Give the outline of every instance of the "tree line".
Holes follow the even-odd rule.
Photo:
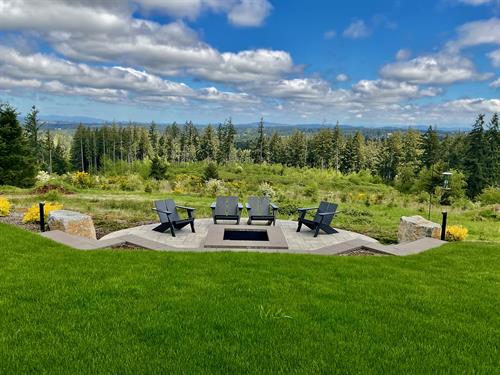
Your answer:
[[[167,164],[208,160],[220,164],[234,161],[260,163],[277,163],[289,166],[331,169],[345,174],[365,170],[380,177],[385,183],[394,184],[403,192],[410,192],[417,177],[427,179],[425,190],[432,191],[440,184],[441,173],[448,169],[464,173],[468,197],[474,198],[487,186],[500,186],[500,134],[497,113],[488,121],[482,113],[478,115],[470,133],[449,133],[442,137],[431,125],[424,133],[411,129],[390,133],[382,137],[372,138],[366,137],[359,130],[353,134],[344,134],[339,126],[321,129],[311,135],[298,130],[292,134],[283,136],[276,132],[268,132],[262,118],[253,139],[244,143],[236,142],[237,130],[230,120],[216,126],[210,125],[200,129],[189,121],[182,125],[174,123],[160,130],[154,122],[149,128],[133,125],[128,126],[106,125],[94,129],[80,124],[73,135],[68,149],[60,139],[48,130],[44,131],[38,117],[38,110],[34,107],[26,117],[23,125],[19,124],[15,109],[7,105],[2,105],[0,115],[0,157],[11,145],[3,146],[2,135],[7,128],[14,129],[23,146],[16,144],[18,148],[26,147],[26,151],[21,158],[27,171],[42,169],[60,174],[74,169],[95,173],[102,171],[107,161],[131,163],[137,161],[152,160],[152,176],[159,178],[163,175]],[[0,184],[21,184],[15,179],[11,181],[2,170],[3,161],[0,165]],[[26,185],[29,178],[22,183]]]

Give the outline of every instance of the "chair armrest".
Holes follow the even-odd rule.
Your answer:
[[[279,209],[279,207],[272,203],[270,203],[271,208],[274,210],[275,210]]]
[[[169,211],[165,211],[154,208],[152,208],[152,210],[158,212],[163,213],[169,215],[170,215],[173,213]]]
[[[177,205],[176,206],[177,208],[186,209],[184,210],[193,211],[197,209],[194,208],[185,206]]]
[[[318,213],[319,217],[320,216],[335,215],[337,213],[335,212],[328,212],[324,213]]]
[[[245,205],[247,210],[251,210],[251,207],[249,203],[246,203]]]
[[[211,209],[215,209],[216,207],[216,202],[213,202],[210,207]]]
[[[238,209],[241,210],[243,209],[243,204],[242,203],[238,203]]]
[[[317,207],[312,207],[308,208],[299,208],[296,210],[300,211],[303,211],[316,210],[319,208]]]

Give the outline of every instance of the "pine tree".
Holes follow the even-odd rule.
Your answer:
[[[257,136],[253,145],[252,150],[253,159],[256,163],[260,164],[267,160],[268,148],[268,144],[264,129],[264,123],[262,117],[258,126],[257,132]]]
[[[198,160],[215,160],[217,155],[217,140],[214,129],[210,124],[204,130],[200,141],[198,153]]]
[[[69,171],[70,167],[70,166],[67,159],[66,160],[65,150],[63,144],[59,141],[54,149],[52,160],[53,169],[53,173],[54,172],[60,175],[61,175]]]
[[[485,160],[487,167],[488,171],[487,184],[494,187],[498,187],[500,184],[500,137],[499,118],[497,113],[494,113],[491,119],[487,130],[485,134],[486,141],[489,147],[486,148]]]
[[[219,177],[217,166],[213,161],[210,161],[205,168],[203,174],[203,180],[206,181],[210,180],[211,179],[218,179]]]
[[[306,165],[306,158],[307,154],[306,143],[307,142],[306,137],[304,133],[300,131],[296,131],[288,138],[286,148],[287,160],[287,164],[292,166],[303,167]]]
[[[423,151],[422,158],[423,165],[429,168],[438,162],[440,153],[440,144],[438,135],[436,130],[429,126],[428,130],[424,134],[422,138],[422,147]]]
[[[484,114],[479,114],[474,124],[472,129],[466,137],[467,143],[466,152],[464,156],[464,166],[467,176],[467,194],[470,198],[474,198],[479,194],[487,184],[486,175],[485,156],[487,153],[484,130]]]
[[[154,179],[158,180],[162,180],[166,178],[167,168],[166,164],[157,156],[154,156],[152,160],[151,168],[149,176]]]
[[[33,186],[36,172],[35,166],[36,162],[29,147],[28,140],[17,118],[18,114],[14,108],[6,104],[0,104],[0,185],[10,185],[22,187]]]
[[[333,166],[338,173],[341,167],[342,155],[344,147],[344,140],[342,132],[339,125],[338,120],[332,135],[332,162]]]
[[[31,152],[39,166],[42,164],[43,158],[43,150],[41,142],[39,140],[39,133],[43,123],[40,122],[38,117],[39,111],[35,106],[32,106],[31,111],[26,115],[24,125],[24,129],[27,135],[28,142]]]
[[[152,149],[155,154],[157,154],[158,148],[158,134],[157,127],[154,121],[153,121],[150,126],[148,134],[149,142]]]
[[[274,132],[269,142],[269,161],[272,163],[282,163],[284,164],[286,162],[284,158],[284,145],[282,137],[276,132]]]

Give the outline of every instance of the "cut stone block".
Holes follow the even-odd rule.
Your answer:
[[[403,243],[417,240],[422,238],[429,237],[439,239],[441,232],[441,225],[430,221],[423,218],[422,216],[417,215],[407,217],[405,216],[401,217],[398,232],[398,242]]]
[[[92,218],[88,215],[77,212],[66,210],[56,210],[49,213],[48,224],[50,230],[59,230],[64,232],[70,234],[90,239],[96,240],[96,233]]]

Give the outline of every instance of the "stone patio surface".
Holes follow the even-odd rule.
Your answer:
[[[296,233],[296,221],[277,221],[278,228],[283,232],[288,248],[204,248],[207,235],[210,228],[214,229],[214,225],[211,219],[197,219],[195,228],[197,232],[193,233],[187,228],[176,232],[176,237],[172,237],[169,231],[165,233],[159,233],[152,230],[157,224],[147,225],[123,230],[108,234],[99,240],[88,239],[70,234],[57,230],[41,233],[42,236],[79,250],[93,250],[126,246],[161,251],[187,251],[202,252],[227,250],[231,251],[282,252],[298,254],[333,255],[349,255],[363,252],[372,255],[390,255],[403,256],[417,254],[440,246],[446,242],[431,238],[424,238],[403,244],[383,245],[374,239],[364,235],[336,228],[340,233],[329,235],[322,233],[317,238],[313,238],[313,232],[304,228],[300,233]],[[240,224],[240,228],[250,228],[245,224]],[[230,227],[234,227],[234,223],[227,223]],[[217,224],[223,228],[225,224]]]
[[[172,237],[169,231],[162,233],[151,230],[159,224],[146,225],[117,231],[104,236],[101,240],[107,240],[125,235],[131,235],[162,243],[175,248],[184,249],[200,249],[204,247],[206,237],[209,228],[214,225],[212,219],[196,219],[195,224],[196,233],[192,233],[188,226],[176,232],[176,237]],[[289,250],[313,250],[353,240],[360,240],[370,243],[378,243],[375,239],[361,234],[336,228],[339,233],[330,235],[320,232],[319,236],[314,239],[314,232],[306,228],[302,228],[301,232],[296,233],[297,222],[285,220],[277,220],[276,225],[280,227],[285,237]],[[256,224],[249,226],[246,223],[246,219],[242,219],[239,227],[260,227],[265,225],[260,224]],[[218,221],[217,227],[225,224],[223,221]],[[228,221],[226,225],[234,225],[234,221]]]

